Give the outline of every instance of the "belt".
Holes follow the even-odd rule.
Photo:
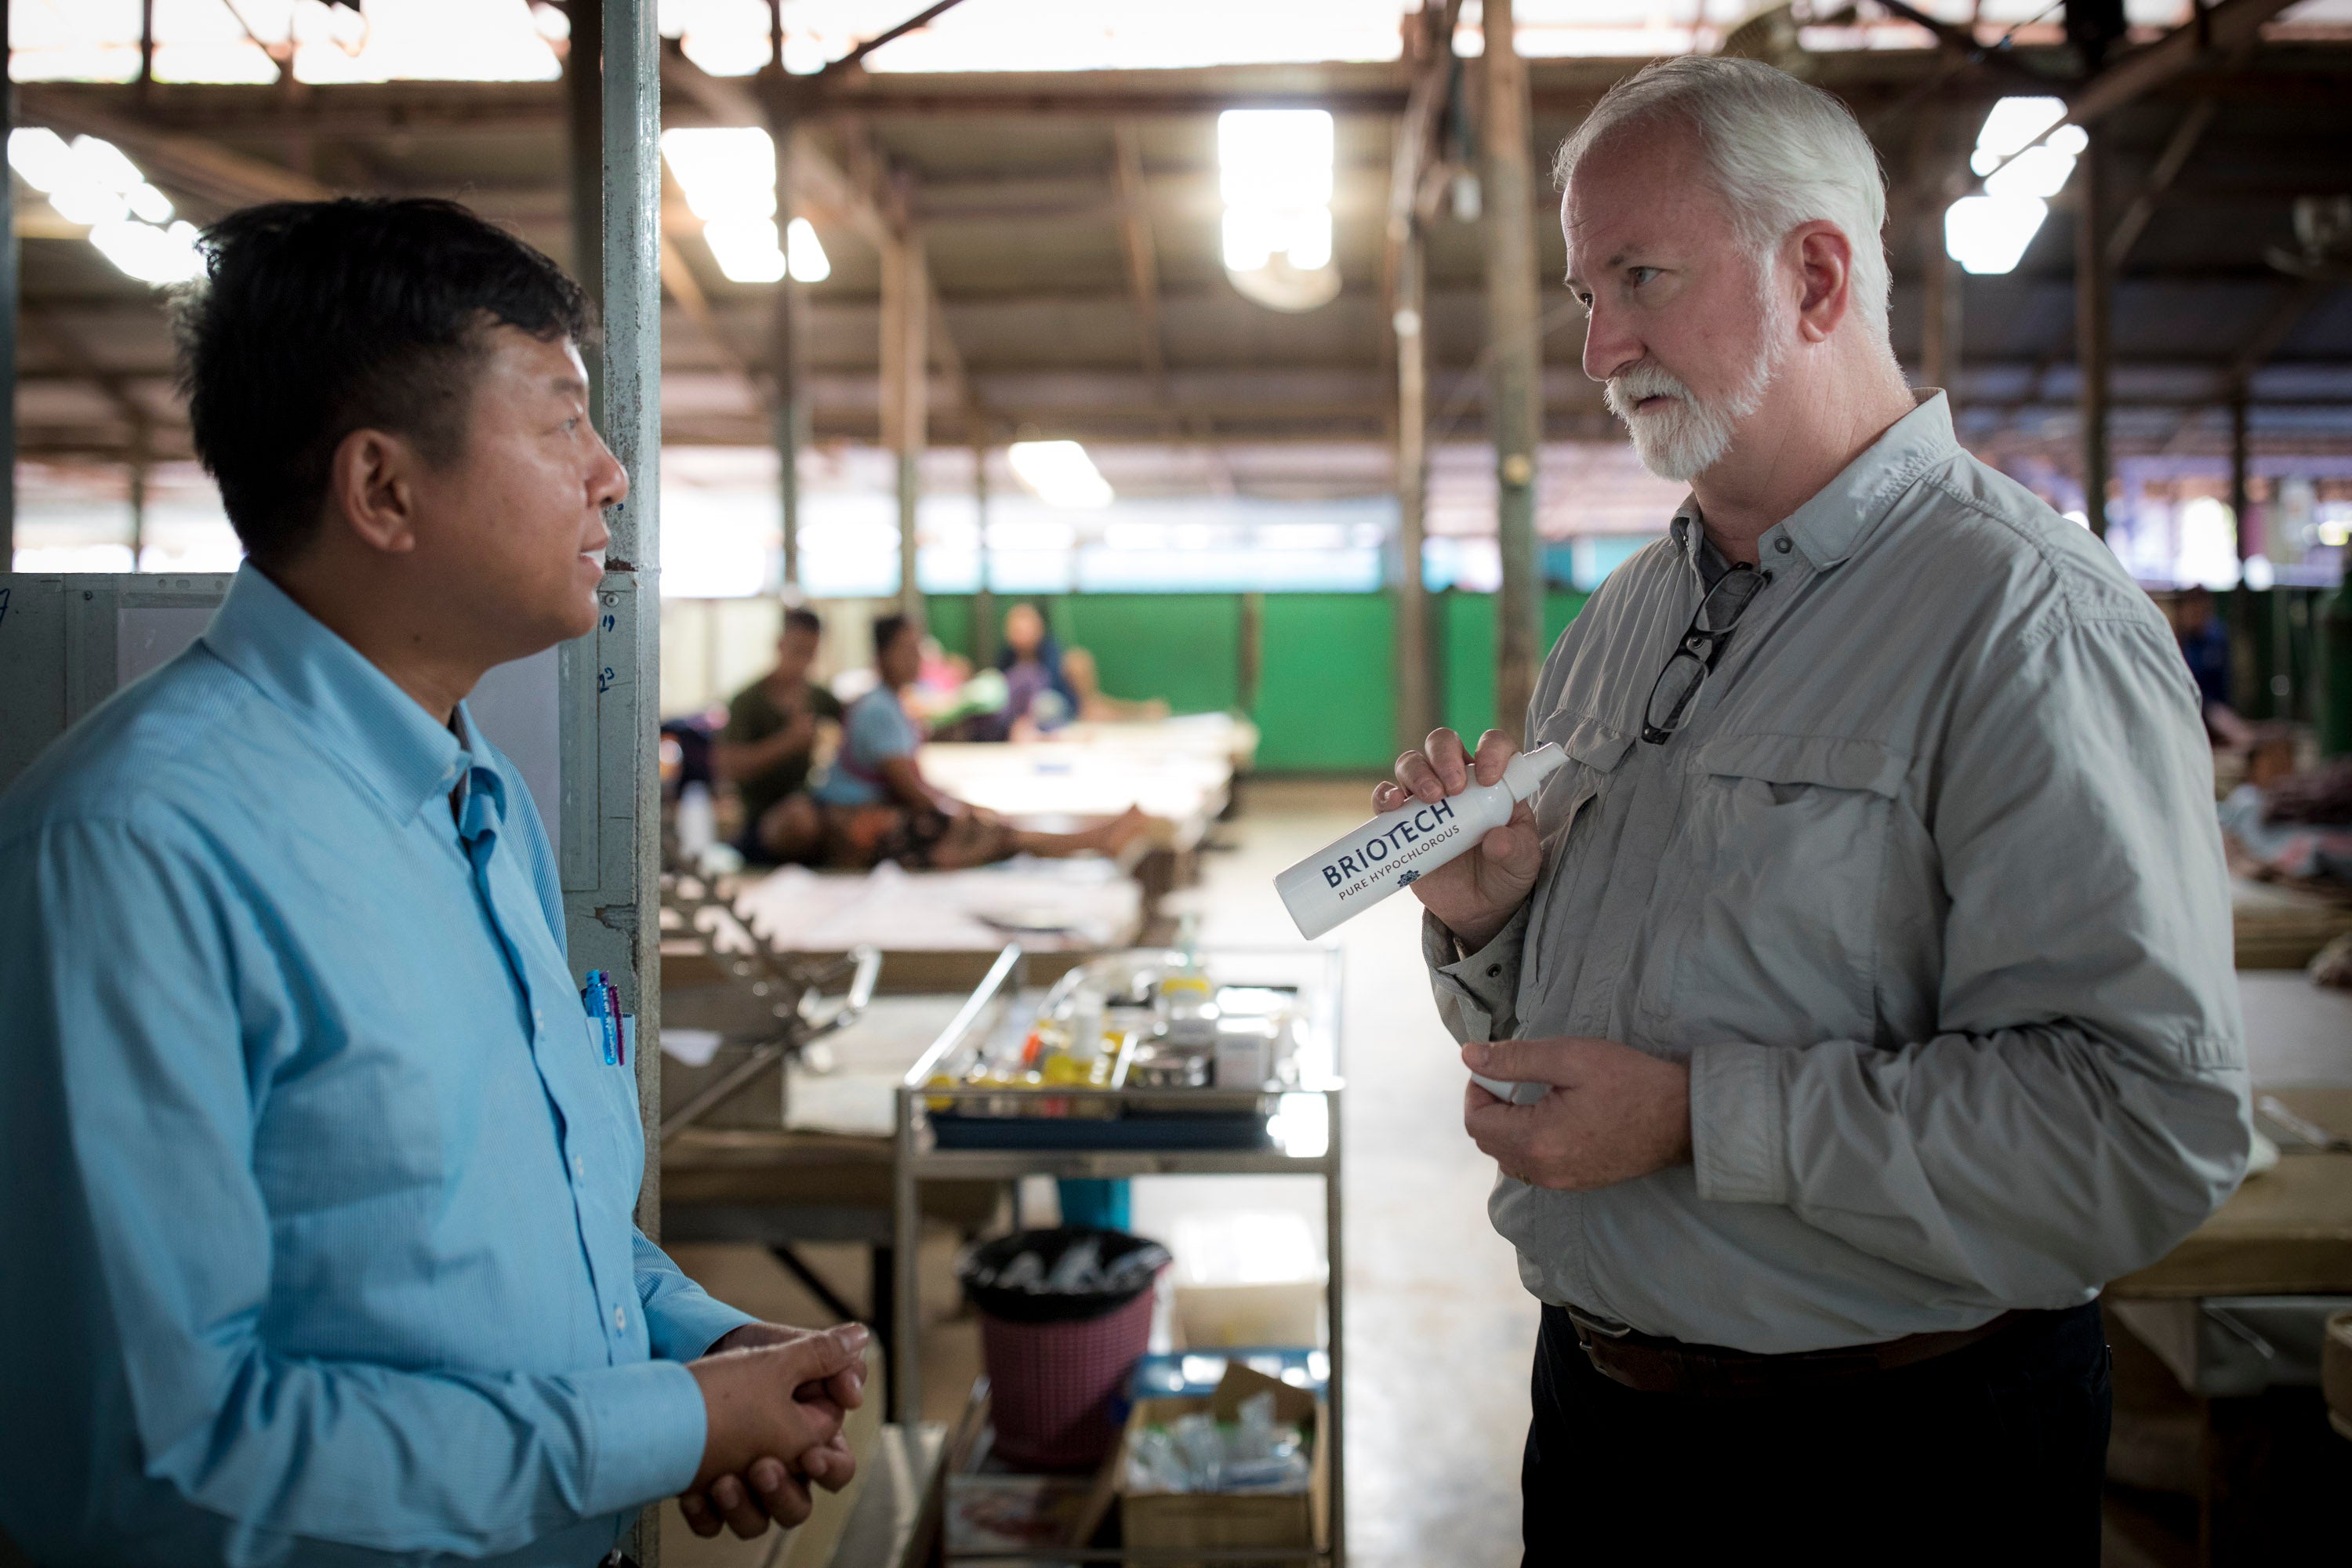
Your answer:
[[[2013,1310],[1969,1330],[1919,1333],[1883,1342],[1814,1352],[1765,1354],[1633,1332],[1604,1333],[1571,1312],[1578,1342],[1595,1369],[1618,1384],[1643,1392],[1719,1398],[1752,1397],[1789,1392],[1885,1373],[1948,1355],[2033,1320],[2058,1317],[2056,1310]]]

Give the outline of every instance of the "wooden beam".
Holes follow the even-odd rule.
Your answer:
[[[2200,7],[2192,20],[2153,42],[2124,55],[2086,81],[2070,96],[2068,121],[2087,126],[2218,56],[2229,54],[2259,39],[2261,26],[2294,4],[2296,0],[2221,0]]]
[[[2275,353],[2297,324],[2338,284],[2325,279],[2299,279],[2291,291],[2258,326],[2230,367],[2226,379],[2234,397],[2241,398],[2253,374]]]
[[[2197,100],[2176,125],[2141,188],[2117,219],[2107,243],[2107,266],[2118,271],[2166,195],[2218,115],[2219,102],[2210,97]]]
[[[114,112],[98,100],[79,95],[58,95],[42,100],[41,122],[64,134],[89,134],[112,142],[129,155],[158,187],[224,211],[268,201],[327,199],[339,194],[330,186],[289,168],[232,151],[201,136],[160,129]]]

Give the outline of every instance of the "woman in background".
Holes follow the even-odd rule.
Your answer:
[[[1003,643],[995,663],[1008,685],[1005,701],[997,713],[982,721],[977,740],[1026,739],[1058,727],[1079,716],[1080,698],[1065,673],[1063,650],[1034,604],[1020,603],[1009,609],[1003,625]]]

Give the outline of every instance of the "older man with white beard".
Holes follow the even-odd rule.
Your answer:
[[[1501,1169],[1489,1210],[1543,1309],[1522,1484],[1528,1563],[1616,1562],[1787,1546],[1825,1562],[2096,1562],[2109,1390],[2098,1289],[2170,1249],[2234,1189],[2250,1143],[2226,888],[2195,694],[2162,619],[2098,542],[1956,445],[1943,395],[1907,391],[1889,346],[1882,182],[1869,142],[1835,100],[1757,62],[1693,58],[1654,65],[1609,93],[1559,154],[1570,285],[1591,317],[1583,360],[1653,470],[1692,485],[1669,535],[1611,575],[1552,650],[1525,725],[1571,760],[1476,850],[1416,883],[1439,1007],[1473,1072],[1513,1093],[1467,1087],[1466,1129]],[[1472,757],[1442,729],[1374,794],[1378,810],[1499,779],[1514,742],[1489,731]]]

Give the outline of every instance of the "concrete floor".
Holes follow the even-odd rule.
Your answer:
[[[1487,1225],[1484,1205],[1495,1171],[1460,1130],[1461,1068],[1435,1013],[1417,950],[1418,904],[1400,897],[1358,917],[1333,935],[1347,953],[1345,1141],[1348,1517],[1350,1562],[1359,1568],[1502,1568],[1517,1563],[1517,1465],[1528,1417],[1526,1382],[1538,1320],[1507,1247]],[[1276,872],[1369,816],[1368,784],[1265,780],[1246,785],[1244,812],[1217,834],[1229,847],[1204,856],[1202,885],[1171,899],[1171,910],[1198,914],[1203,945],[1293,942],[1297,939],[1270,886]],[[2298,973],[2246,975],[2243,992],[2257,1080],[2268,1084],[2352,1081],[2352,994],[2317,991]],[[1166,1235],[1181,1215],[1284,1208],[1307,1215],[1319,1237],[1321,1204],[1309,1182],[1162,1178],[1135,1184],[1135,1228]],[[814,1306],[770,1258],[750,1248],[680,1248],[680,1264],[730,1300],[785,1321],[823,1321]],[[972,1325],[944,1315],[925,1333],[929,1415],[950,1420],[978,1362]],[[764,1544],[693,1542],[674,1516],[664,1543],[674,1563],[748,1564],[766,1561]],[[810,1258],[853,1303],[863,1297],[863,1256],[850,1248],[808,1248]],[[950,1237],[926,1247],[927,1301],[952,1302]],[[2160,1562],[2111,1534],[2106,1560],[2121,1568]]]

